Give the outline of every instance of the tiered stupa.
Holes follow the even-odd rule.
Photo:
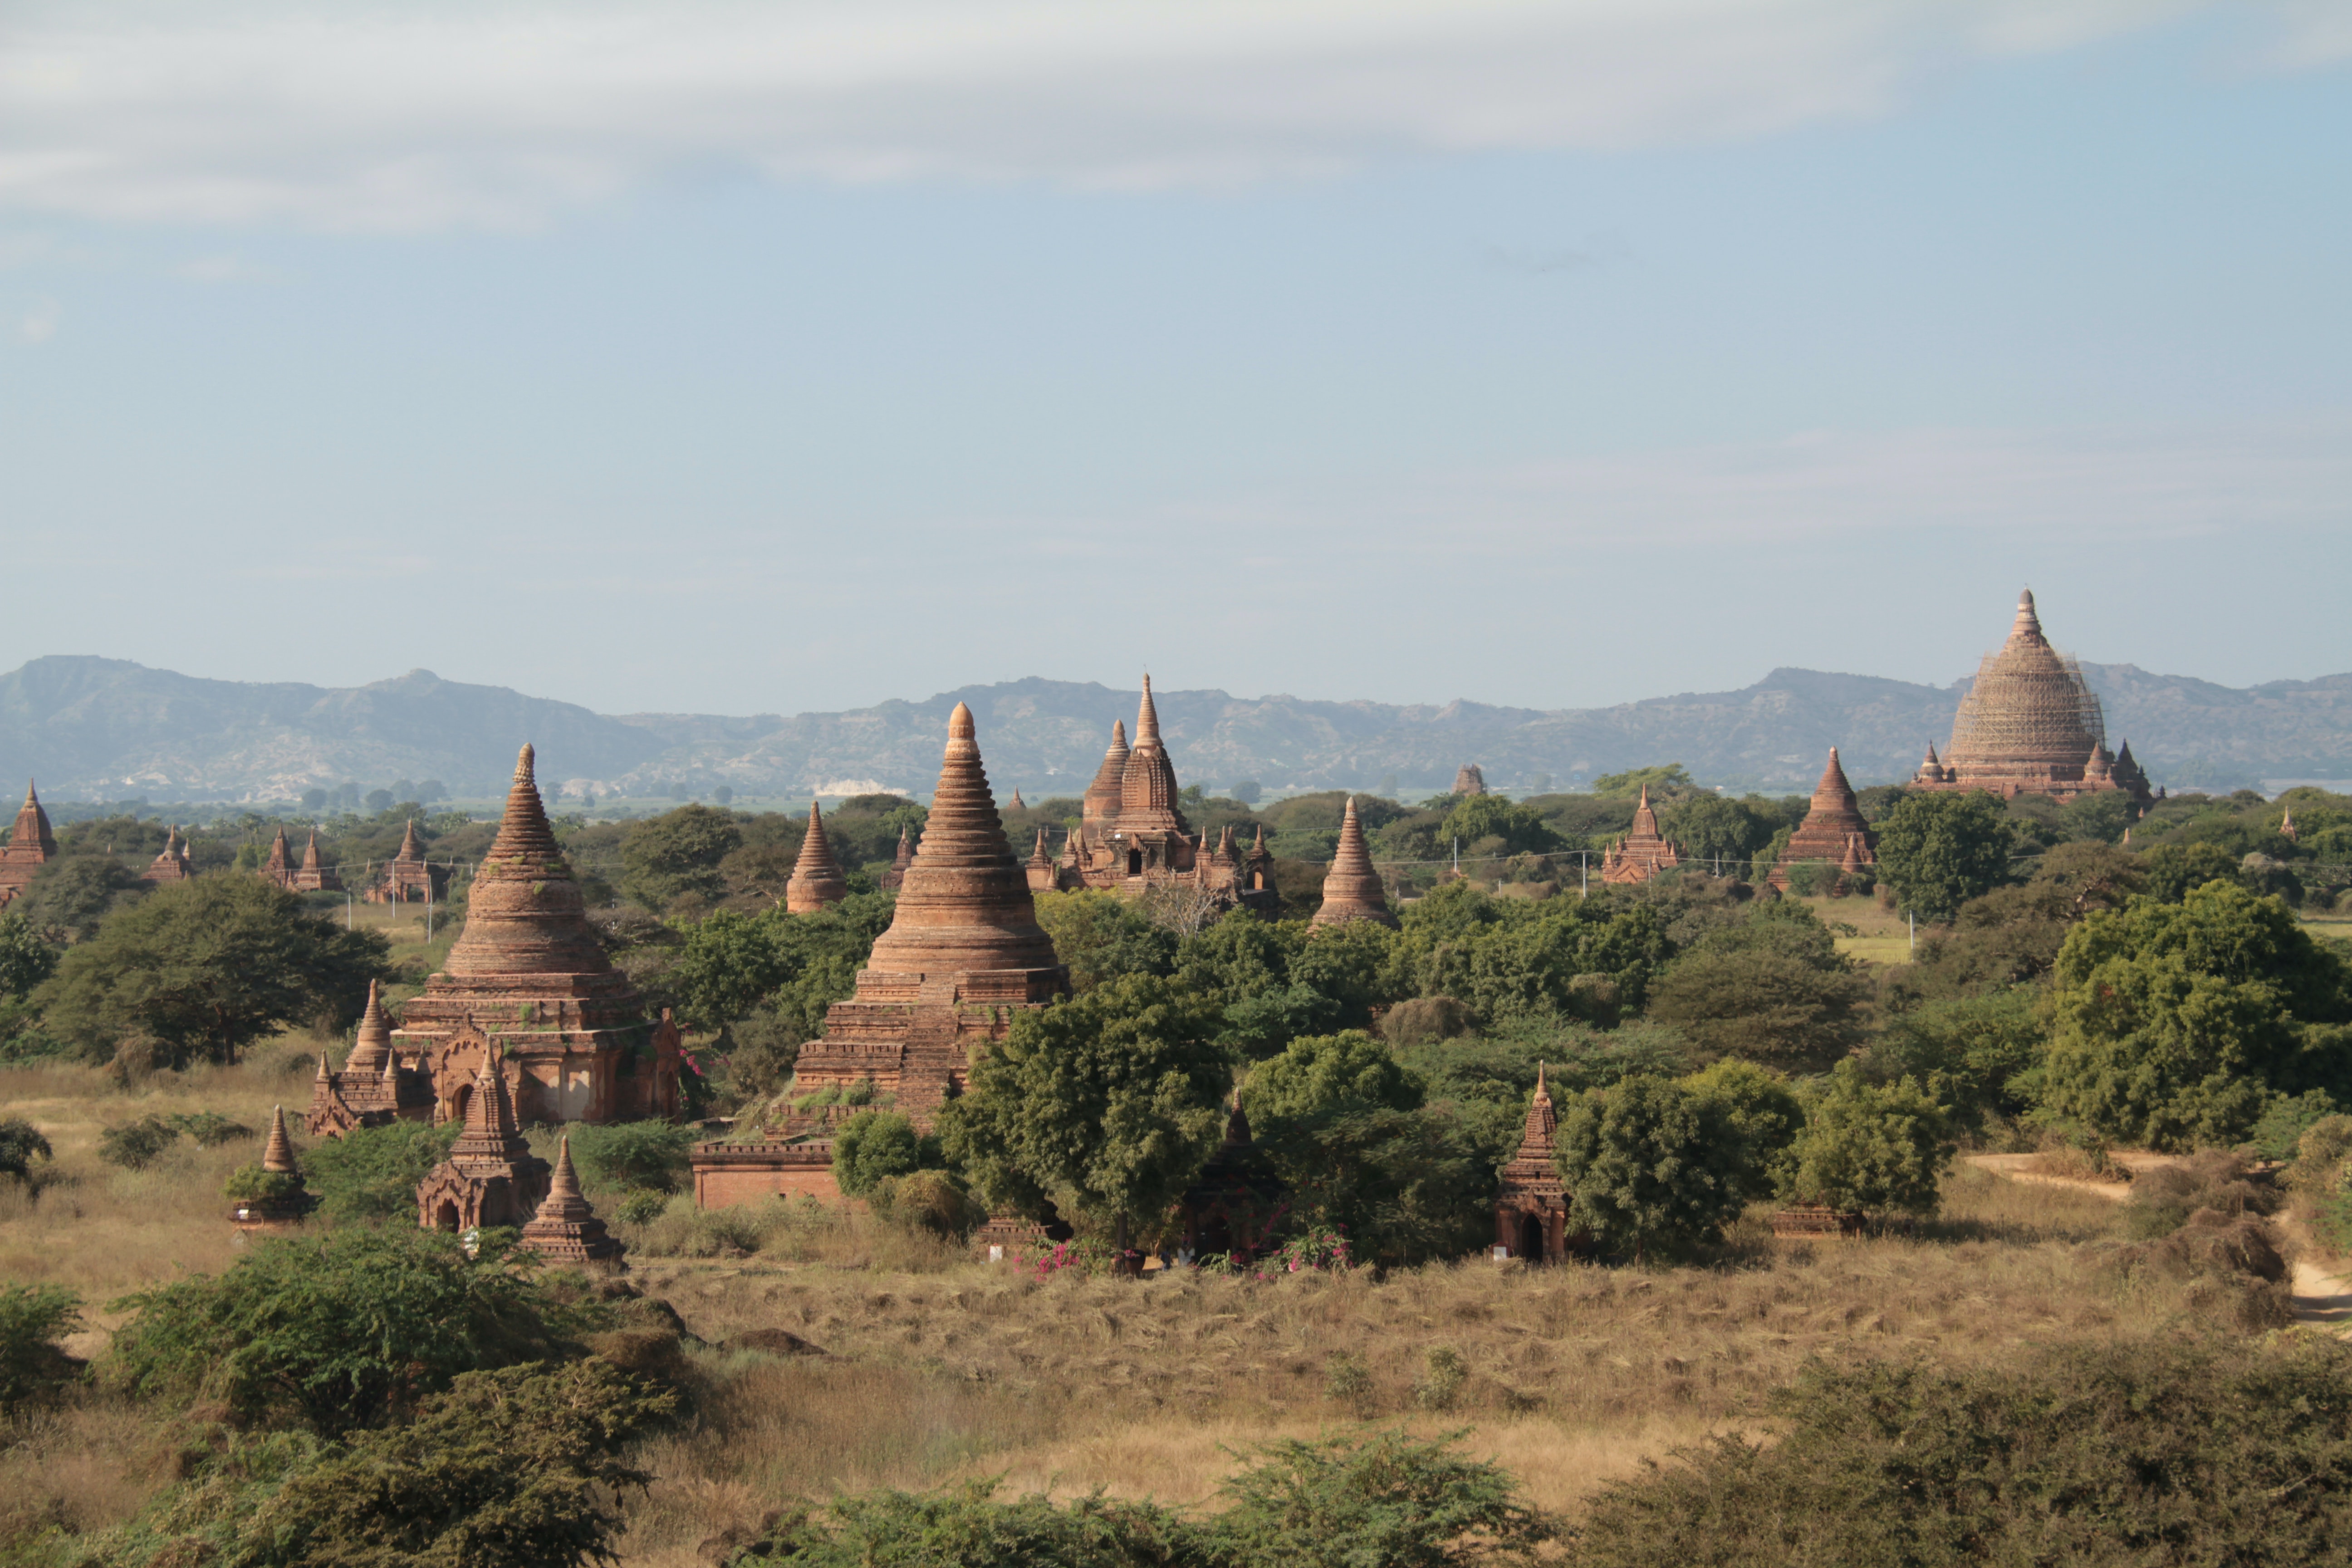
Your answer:
[[[325,891],[342,890],[338,869],[324,865],[319,846],[316,830],[310,832],[299,868],[295,873],[290,885],[295,891]]]
[[[784,889],[787,912],[803,914],[817,912],[848,896],[848,884],[825,833],[818,804],[813,800],[807,826],[794,869]]]
[[[2105,748],[2103,710],[2074,660],[2058,652],[2044,637],[2032,593],[2021,593],[2011,633],[2002,648],[1986,657],[1956,716],[1951,741],[1939,763],[1931,748],[1911,783],[1916,789],[1985,790],[2003,797],[2039,793],[2063,801],[2110,790],[2128,794],[2143,809],[2154,800],[2147,778],[2131,755],[2127,741],[2111,758]]]
[[[493,1067],[479,1071],[466,1089],[463,1130],[451,1149],[448,1160],[427,1173],[417,1187],[419,1222],[422,1228],[460,1232],[485,1226],[522,1226],[531,1218],[550,1192],[551,1177],[549,1163],[531,1153],[520,1131],[505,1078]]]
[[[926,1130],[950,1090],[961,1090],[972,1053],[1004,1035],[1013,1010],[1039,1006],[1068,992],[1066,972],[1037,921],[1024,867],[1011,849],[988,785],[971,710],[959,702],[950,718],[943,766],[921,840],[898,891],[892,924],[876,942],[852,997],[831,1005],[823,1038],[803,1045],[795,1070],[797,1089],[848,1089],[864,1080],[894,1098],[897,1108]]]
[[[58,849],[49,821],[30,780],[27,792],[16,819],[9,843],[0,847],[0,909],[4,907],[30,883],[44,864],[57,856]]]
[[[1496,1257],[1538,1262],[1557,1261],[1568,1255],[1568,1200],[1556,1161],[1556,1113],[1539,1063],[1538,1079],[1525,1120],[1522,1142],[1515,1157],[1503,1168],[1496,1203]]]
[[[877,877],[877,884],[882,890],[895,891],[903,885],[905,875],[912,861],[914,853],[913,841],[909,828],[903,826],[890,868]]]
[[[1130,751],[1123,721],[1115,721],[1111,740],[1095,778],[1085,793],[1082,803],[1082,821],[1090,824],[1108,821],[1118,816],[1123,797],[1122,788],[1125,770]]]
[[[1385,887],[1370,858],[1352,795],[1347,798],[1334,858],[1322,885],[1322,902],[1311,921],[1318,928],[1369,920],[1395,929],[1400,923],[1388,908]]]
[[[1648,802],[1646,784],[1642,788],[1631,829],[1603,854],[1602,880],[1608,884],[1631,885],[1647,881],[1663,871],[1680,866],[1684,858],[1680,847],[1663,837],[1655,813]]]
[[[401,1080],[393,1049],[393,1026],[381,1003],[378,984],[372,980],[352,1049],[340,1072],[331,1068],[323,1052],[313,1087],[313,1100],[306,1119],[306,1132],[312,1137],[338,1137],[356,1128],[382,1125],[398,1118],[401,1111]],[[412,1095],[411,1118],[420,1120],[430,1113],[430,1100],[419,1093]]]
[[[433,902],[445,897],[446,870],[433,867],[426,858],[414,818],[406,823],[404,839],[393,860],[387,864],[382,879],[364,895],[372,901],[388,903]]]
[[[1455,796],[1468,796],[1482,795],[1487,793],[1487,787],[1484,780],[1482,768],[1475,763],[1465,763],[1458,770],[1451,793]]]
[[[612,966],[587,920],[580,889],[555,840],[535,785],[533,748],[522,747],[499,832],[470,886],[464,927],[441,972],[428,977],[425,992],[406,1004],[392,1041],[404,1064],[421,1070],[438,1105],[436,1120],[448,1120],[475,1074],[501,1062],[520,1114],[529,1121],[600,1122],[642,1117],[674,1117],[678,1110],[679,1034],[667,1016],[652,1020],[633,983]]]
[[[141,876],[142,880],[161,883],[189,879],[194,875],[187,844],[173,827],[167,828],[167,844]]]
[[[1844,773],[1836,748],[1832,747],[1825,769],[1813,793],[1806,818],[1792,836],[1767,880],[1775,889],[1788,890],[1790,867],[1802,862],[1820,862],[1837,868],[1823,891],[1836,894],[1849,890],[1848,880],[1865,867],[1875,866],[1874,834],[1860,815],[1856,796]]]
[[[617,1263],[625,1248],[611,1235],[582,1194],[569,1151],[569,1135],[562,1137],[548,1194],[522,1232],[521,1246],[548,1259],[561,1263]]]

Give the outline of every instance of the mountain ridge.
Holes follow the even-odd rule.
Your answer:
[[[704,793],[723,783],[748,795],[804,795],[828,784],[857,783],[922,792],[935,780],[941,725],[958,700],[971,704],[982,727],[992,777],[1002,791],[1077,793],[1092,776],[1115,719],[1133,720],[1136,692],[1036,676],[835,712],[614,715],[503,688],[447,681],[423,668],[359,687],[215,680],[94,656],[44,656],[0,677],[0,776],[38,776],[58,799],[286,800],[314,785],[438,777],[458,797],[498,794],[523,741],[538,746],[543,779],[603,794],[660,795],[677,784]],[[1255,780],[1269,789],[1394,786],[1407,795],[1443,790],[1463,761],[1480,762],[1493,785],[1523,790],[1675,760],[1706,782],[1780,791],[1810,788],[1832,743],[1858,784],[1906,778],[1930,741],[1942,748],[1967,677],[1940,688],[1874,676],[1781,667],[1738,690],[1678,693],[1593,709],[1543,710],[1456,700],[1438,705],[1234,695],[1214,689],[1155,690],[1162,727],[1185,783]],[[2128,740],[2155,779],[2172,787],[2231,787],[2285,777],[2352,778],[2352,673],[2232,689],[2198,679],[2087,662],[2081,666],[2106,710],[2111,747]]]

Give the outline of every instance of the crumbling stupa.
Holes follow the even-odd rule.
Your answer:
[[[159,883],[184,880],[194,876],[188,846],[173,827],[167,828],[167,844],[141,876],[142,880]]]
[[[903,885],[906,872],[912,862],[914,851],[910,830],[903,825],[890,868],[877,877],[877,886],[883,890],[895,891]]]
[[[1664,871],[1680,866],[1684,858],[1680,847],[1666,838],[1661,832],[1655,812],[1649,805],[1646,783],[1642,787],[1631,829],[1603,854],[1602,879],[1605,884],[1631,885],[1644,882]]]
[[[824,829],[818,803],[813,800],[806,829],[794,870],[785,885],[785,900],[788,912],[798,914],[815,913],[848,896],[847,880],[832,849]]]
[[[298,867],[291,855],[284,829],[281,825],[276,831],[271,847],[259,872],[262,879],[292,891]]]
[[[469,888],[465,926],[442,971],[428,977],[424,994],[404,1005],[392,1047],[429,1083],[443,1121],[488,1055],[509,1065],[517,1113],[532,1121],[604,1121],[640,1117],[675,1117],[678,1108],[679,1036],[667,1016],[653,1020],[630,980],[612,966],[587,920],[580,889],[554,838],[535,784],[533,747],[522,746],[500,827]],[[467,1037],[469,1024],[488,1044],[478,1048]]]
[[[1931,748],[1911,782],[1916,789],[1986,790],[2005,798],[2022,794],[2047,795],[2063,802],[2109,790],[2128,794],[2143,809],[2154,799],[2146,775],[2131,757],[2128,741],[2111,757],[2105,745],[2104,711],[2074,660],[2058,652],[2045,638],[2031,590],[2021,593],[2010,637],[1999,651],[1987,655],[1957,714],[1950,743],[1939,763]]]
[[[1487,787],[1484,780],[1482,768],[1475,763],[1465,763],[1458,769],[1451,793],[1456,796],[1482,795],[1487,793]]]
[[[1832,747],[1825,768],[1813,794],[1806,818],[1793,835],[1768,878],[1769,885],[1784,892],[1790,887],[1790,868],[1800,863],[1819,862],[1835,868],[1826,875],[1823,891],[1834,894],[1849,891],[1849,880],[1863,868],[1875,865],[1875,835],[1860,815],[1856,796],[1844,773],[1836,748]]]
[[[583,1195],[569,1152],[569,1133],[562,1138],[547,1195],[522,1231],[521,1246],[551,1261],[561,1263],[617,1263],[624,1250]]]
[[[391,1021],[381,1003],[378,984],[372,980],[352,1049],[340,1072],[332,1068],[323,1052],[313,1085],[313,1100],[305,1120],[306,1132],[313,1138],[338,1137],[356,1128],[382,1125],[398,1118],[404,1109],[413,1121],[429,1117],[433,1100],[419,1086],[412,1091],[408,1106],[402,1105],[402,1080],[393,1051]]]
[[[292,1149],[281,1107],[275,1107],[260,1165],[267,1177],[275,1178],[278,1190],[260,1196],[239,1200],[230,1215],[230,1223],[240,1232],[249,1233],[288,1230],[299,1225],[317,1202],[308,1193]]]
[[[824,1037],[803,1046],[795,1081],[799,1089],[849,1089],[864,1080],[895,1099],[897,1109],[927,1129],[951,1089],[961,1090],[972,1053],[1004,1035],[1013,1010],[1041,1006],[1068,991],[1066,972],[1036,919],[1026,871],[1008,843],[988,785],[971,710],[960,702],[950,717],[942,769],[923,834],[898,892],[892,924],[876,942],[851,998],[832,1005]]]
[[[1310,922],[1318,928],[1368,920],[1394,929],[1400,923],[1388,908],[1385,887],[1370,857],[1369,849],[1351,795],[1346,802],[1334,859],[1324,879],[1321,904]]]

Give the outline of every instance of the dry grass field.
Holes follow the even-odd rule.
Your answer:
[[[1776,1244],[1751,1216],[1707,1267],[1528,1269],[1476,1260],[1388,1277],[1300,1275],[1265,1284],[1180,1272],[1134,1283],[976,1265],[932,1238],[813,1205],[740,1215],[726,1258],[638,1257],[631,1279],[674,1307],[690,1332],[681,1373],[696,1394],[692,1419],[646,1442],[641,1461],[659,1478],[628,1506],[625,1562],[685,1568],[704,1539],[793,1499],[880,1484],[917,1487],[1003,1473],[1012,1488],[1206,1501],[1248,1445],[1370,1420],[1470,1430],[1469,1447],[1507,1465],[1537,1504],[1570,1510],[1596,1487],[1709,1431],[1741,1425],[1809,1359],[1928,1355],[1948,1362],[1999,1363],[2031,1342],[2143,1337],[2218,1319],[2195,1283],[2128,1280],[2110,1264],[2121,1206],[2102,1194],[2016,1182],[1965,1165],[1948,1178],[1942,1216],[1916,1232],[1834,1244]],[[272,1103],[307,1104],[310,1041],[289,1037],[236,1065],[118,1089],[94,1068],[19,1068],[0,1073],[0,1102],[41,1127],[58,1149],[54,1179],[37,1199],[0,1189],[0,1279],[68,1285],[94,1309],[77,1351],[96,1353],[117,1318],[103,1304],[125,1292],[236,1259],[219,1184],[259,1145],[177,1146],[142,1173],[114,1171],[95,1156],[104,1128],[151,1112],[212,1110],[260,1129]],[[0,1534],[47,1522],[83,1531],[121,1520],[174,1475],[179,1439],[151,1414],[95,1395],[23,1421],[0,1453]],[[782,1329],[818,1352],[787,1357],[740,1345],[747,1332]],[[673,1233],[696,1218],[682,1211],[653,1222]]]

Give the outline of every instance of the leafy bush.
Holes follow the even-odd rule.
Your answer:
[[[985,1218],[984,1212],[940,1171],[918,1171],[879,1179],[872,1190],[871,1203],[877,1217],[947,1238],[961,1239]]]
[[[11,1175],[30,1182],[33,1160],[53,1159],[53,1150],[45,1136],[28,1121],[12,1117],[0,1120],[0,1174]]]
[[[664,1193],[678,1191],[689,1172],[689,1158],[697,1135],[695,1129],[658,1121],[637,1121],[604,1124],[572,1124],[564,1129],[570,1139],[572,1152],[584,1179],[598,1185]]]
[[[181,1131],[163,1116],[149,1115],[108,1130],[100,1138],[98,1152],[102,1161],[128,1170],[141,1170],[152,1163],[178,1141]]]
[[[117,1335],[104,1368],[111,1382],[141,1394],[218,1397],[242,1423],[294,1417],[328,1435],[367,1425],[448,1384],[460,1373],[548,1356],[577,1322],[533,1277],[494,1260],[488,1247],[480,1262],[467,1258],[453,1237],[392,1226],[267,1240],[220,1276],[186,1279],[112,1304],[137,1314]]]
[[[1770,1169],[1805,1128],[1805,1110],[1782,1075],[1755,1063],[1727,1058],[1678,1081],[1681,1087],[1712,1105],[1717,1123],[1741,1146],[1738,1164],[1748,1181],[1742,1195],[1751,1202],[1770,1194]]]
[[[54,1285],[0,1285],[0,1411],[5,1411],[71,1378],[79,1369],[56,1343],[80,1326],[79,1302],[72,1293]]]
[[[1872,1085],[1853,1062],[1842,1062],[1812,1105],[1807,1121],[1775,1173],[1775,1188],[1785,1201],[1825,1205],[1837,1210],[1927,1215],[1937,1207],[1941,1173],[1953,1153],[1943,1110],[1907,1079],[1890,1085]]]
[[[890,1489],[835,1499],[821,1514],[800,1507],[772,1522],[728,1561],[731,1568],[791,1565],[798,1568],[1148,1568],[1202,1563],[1191,1527],[1181,1516],[1156,1504],[1125,1502],[1093,1495],[1061,1505],[1040,1494],[1001,1502],[994,1498],[998,1481],[972,1481],[935,1493],[919,1494]]]
[[[2325,1089],[2311,1089],[2299,1096],[2279,1096],[2273,1100],[2247,1136],[2247,1143],[2258,1158],[2275,1160],[2294,1159],[2307,1131],[2323,1121],[2341,1115],[2342,1108]]]
[[[568,1568],[611,1561],[616,1493],[651,1479],[619,1457],[630,1436],[675,1410],[675,1395],[650,1390],[602,1360],[533,1365],[464,1373],[444,1393],[425,1399],[409,1423],[324,1444],[298,1433],[239,1438],[207,1462],[192,1485],[168,1497],[138,1524],[104,1542],[103,1563],[126,1568],[160,1568],[166,1563],[222,1562],[251,1568],[294,1568],[316,1564],[464,1564],[470,1568]]]
[[[1559,1124],[1557,1161],[1570,1198],[1570,1225],[1588,1230],[1606,1250],[1640,1258],[1659,1249],[1676,1249],[1717,1235],[1725,1222],[1738,1214],[1759,1177],[1741,1140],[1728,1130],[1722,1105],[1662,1078],[1629,1077],[1607,1090],[1591,1090],[1570,1102]]]
[[[437,1127],[404,1120],[375,1127],[353,1130],[336,1139],[322,1140],[299,1154],[299,1161],[313,1195],[320,1201],[317,1216],[331,1225],[413,1218],[416,1211],[416,1186],[423,1177],[444,1161],[463,1127],[454,1121]]]
[[[1979,1133],[1994,1120],[2014,1121],[2032,1109],[2025,1078],[2039,1059],[2043,1037],[2031,988],[2016,987],[1984,995],[1930,1002],[1893,1018],[1869,1047],[1862,1064],[1868,1076],[1885,1083],[1910,1077],[1929,1097],[1947,1108],[1956,1129]]]
[[[257,1163],[238,1168],[224,1182],[224,1196],[241,1203],[280,1203],[305,1194],[303,1180],[297,1173],[268,1171]]]
[[[1964,903],[2011,879],[2009,862],[2015,842],[2000,800],[1981,790],[1964,793],[1906,792],[1876,824],[1878,865],[1882,879],[1895,888],[1903,905],[1924,921],[1949,921]]]
[[[911,1121],[896,1111],[861,1110],[840,1126],[834,1134],[833,1171],[841,1192],[847,1196],[864,1197],[873,1193],[879,1182],[912,1173],[920,1163],[920,1142]]]

